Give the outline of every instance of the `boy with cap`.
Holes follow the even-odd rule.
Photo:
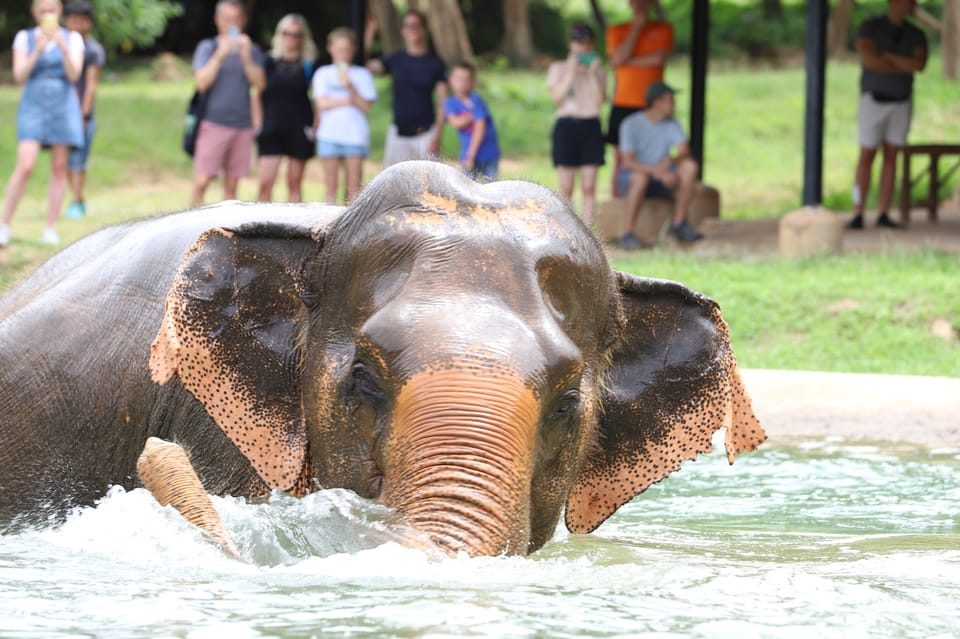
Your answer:
[[[620,247],[625,250],[636,250],[643,247],[633,231],[645,197],[674,198],[675,207],[669,233],[680,242],[692,242],[702,239],[703,235],[691,226],[687,220],[689,209],[695,190],[699,168],[697,162],[692,158],[687,138],[682,127],[674,118],[674,89],[663,82],[654,82],[646,91],[646,110],[632,114],[623,120],[620,129],[620,139],[622,154],[622,166],[618,176],[620,191],[626,193],[625,232],[620,241]]]
[[[86,214],[86,208],[83,193],[90,148],[95,131],[95,120],[94,107],[101,70],[105,63],[105,50],[89,33],[93,25],[93,13],[91,4],[86,0],[75,0],[66,4],[64,8],[65,25],[69,30],[78,32],[83,38],[85,46],[83,64],[79,79],[76,84],[83,118],[84,136],[84,145],[71,149],[68,162],[68,179],[72,194],[72,201],[65,213],[65,217],[76,219]]]

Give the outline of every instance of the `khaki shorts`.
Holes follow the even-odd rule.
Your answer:
[[[436,124],[425,132],[415,136],[407,137],[398,136],[396,124],[391,124],[388,128],[386,136],[384,156],[384,166],[389,166],[398,162],[409,160],[428,159],[432,157],[429,151],[430,143],[436,131]]]
[[[896,102],[879,102],[869,93],[862,93],[860,100],[858,114],[859,143],[862,148],[875,149],[883,143],[900,147],[905,146],[912,116],[912,101]]]
[[[224,126],[207,121],[202,121],[199,126],[194,157],[194,174],[215,177],[222,175],[227,178],[242,178],[250,175],[251,164],[255,132],[253,128],[238,129]]]

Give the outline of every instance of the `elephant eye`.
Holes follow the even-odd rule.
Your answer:
[[[565,419],[575,414],[579,408],[580,404],[580,395],[578,389],[570,389],[560,396],[553,412],[549,418],[553,420]]]
[[[371,404],[378,404],[382,402],[384,398],[384,393],[377,382],[373,373],[363,364],[358,363],[354,365],[351,373],[352,381],[352,390],[361,400]]]

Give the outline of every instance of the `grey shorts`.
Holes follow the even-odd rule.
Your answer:
[[[869,93],[862,93],[859,104],[858,115],[859,144],[862,148],[875,149],[884,143],[896,146],[905,146],[912,116],[912,101],[892,102],[879,102]]]

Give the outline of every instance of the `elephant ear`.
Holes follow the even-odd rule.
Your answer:
[[[715,302],[674,282],[640,278],[621,273],[614,273],[622,305],[622,334],[613,347],[611,363],[602,393],[599,442],[583,464],[567,497],[566,526],[572,533],[590,533],[626,502],[679,468],[681,463],[711,450],[713,433],[726,426],[725,446],[730,464],[741,451],[754,450],[766,437],[744,389],[728,336],[727,327]]]
[[[167,295],[163,320],[151,349],[150,368],[152,380],[163,385],[176,374],[185,388],[203,404],[209,415],[244,455],[269,487],[285,490],[297,489],[305,464],[307,444],[301,401],[301,372],[297,338],[306,314],[300,266],[319,245],[306,229],[277,225],[259,225],[230,230],[217,228],[204,232],[186,253]]]

